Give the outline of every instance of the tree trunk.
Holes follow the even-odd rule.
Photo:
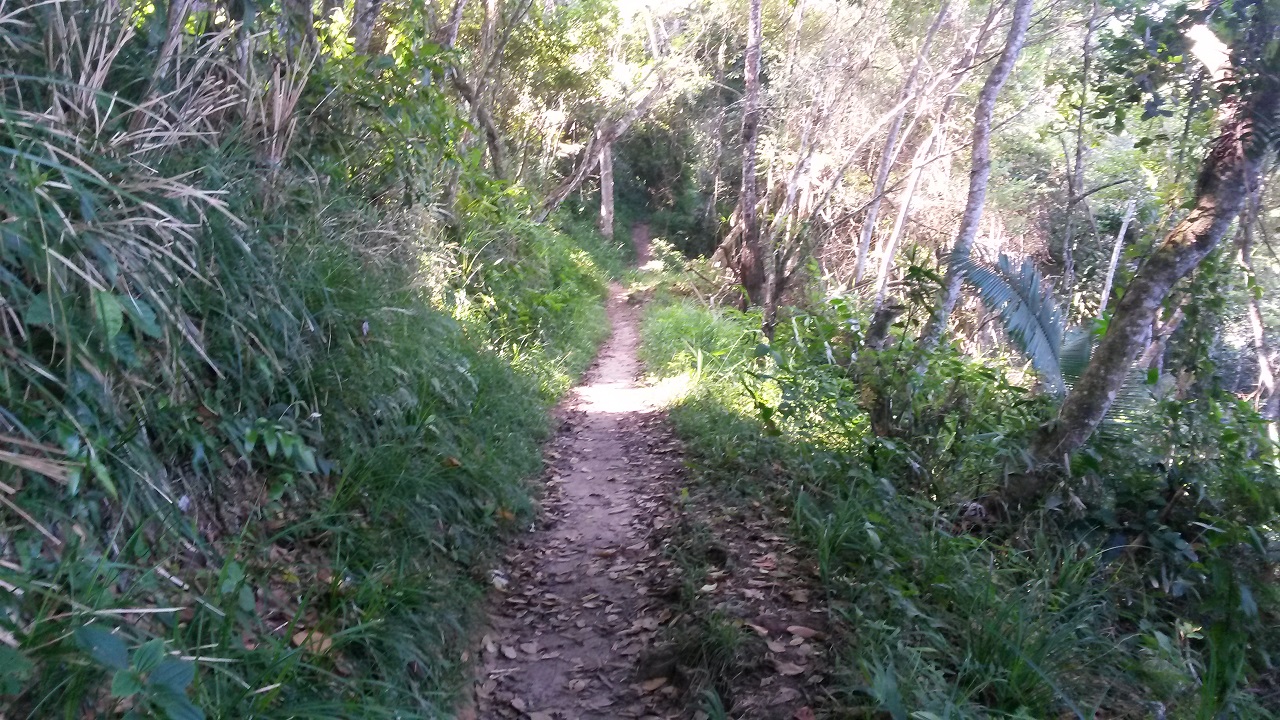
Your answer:
[[[958,298],[963,277],[961,269],[970,256],[982,217],[991,166],[989,146],[993,113],[1000,90],[1010,75],[1020,54],[1030,22],[1033,0],[1016,0],[1013,11],[1013,16],[1004,49],[979,94],[975,110],[969,190],[960,226],[952,251],[939,304],[931,317],[920,342],[921,350],[927,352],[936,346],[941,339]]]
[[[722,41],[719,48],[715,81],[717,104],[717,110],[709,132],[712,143],[710,154],[711,166],[708,175],[712,190],[702,211],[699,224],[704,227],[714,227],[718,225],[715,211],[719,197],[723,142],[723,128],[728,103],[725,99],[723,89],[725,69],[726,43]]]
[[[456,0],[448,21],[442,30],[439,40],[441,46],[445,49],[451,49],[456,43],[457,36],[459,32],[467,0]]]
[[[656,85],[643,97],[638,104],[617,120],[612,122],[606,121],[597,127],[587,144],[576,167],[547,198],[534,217],[535,222],[544,222],[563,202],[567,197],[580,187],[600,160],[601,148],[612,144],[625,133],[634,122],[646,114],[672,84],[669,78],[662,76],[658,80]]]
[[[468,103],[483,132],[489,152],[492,170],[496,178],[500,179],[504,178],[504,158],[501,142],[501,138],[493,119],[483,101],[479,96],[479,92],[468,83],[455,68],[450,74],[450,79],[459,93]]]
[[[880,157],[870,203],[866,210],[861,228],[853,280],[854,286],[860,282],[865,269],[866,259],[874,232],[883,195],[898,152],[898,136],[908,106],[904,104],[902,110],[895,116],[888,129],[885,142]],[[919,73],[925,62],[937,31],[944,21],[949,10],[949,2],[944,1],[928,31],[901,91],[901,100],[907,104],[915,94]]]
[[[354,51],[358,55],[364,55],[368,53],[383,0],[355,0],[355,7],[351,33]]]
[[[876,292],[874,307],[877,311],[884,305],[887,289],[895,258],[909,218],[911,205],[929,157],[934,150],[943,146],[951,111],[954,106],[959,89],[974,61],[983,49],[998,9],[997,4],[992,4],[981,26],[977,29],[964,54],[954,67],[954,82],[945,92],[945,98],[934,122],[934,127],[928,138],[921,146],[913,159],[906,188],[903,192],[895,224],[880,253],[880,266],[877,273]]]
[[[1261,307],[1262,288],[1256,281],[1252,257],[1253,235],[1252,219],[1245,214],[1238,231],[1237,245],[1240,256],[1240,261],[1246,275],[1246,290],[1248,297],[1248,318],[1258,365],[1258,386],[1256,390],[1256,405],[1265,418],[1272,423],[1276,422],[1280,403],[1280,393],[1276,393],[1276,383],[1274,371],[1271,364],[1272,355],[1265,329]]]
[[[1092,64],[1093,38],[1097,25],[1099,8],[1097,0],[1093,0],[1087,21],[1082,53],[1081,95],[1077,109],[1074,160],[1068,180],[1068,195],[1063,250],[1063,289],[1066,300],[1066,312],[1070,313],[1074,291],[1074,212],[1076,204],[1083,200],[1084,184],[1084,161],[1086,153],[1085,128],[1086,109],[1088,104],[1089,79]]]
[[[599,231],[607,239],[612,240],[614,236],[614,198],[613,165],[611,145],[606,143],[602,148],[600,154],[600,186],[601,198],[599,224]]]
[[[1246,197],[1257,185],[1268,146],[1266,131],[1271,129],[1280,106],[1280,86],[1273,72],[1263,71],[1258,85],[1226,101],[1221,132],[1201,164],[1194,197],[1195,206],[1152,253],[1129,284],[1086,371],[1062,405],[1056,423],[1040,435],[1032,449],[1033,457],[1041,463],[1058,463],[1084,445],[1104,417],[1138,353],[1146,344],[1153,320],[1174,284],[1191,271],[1219,244],[1244,206]],[[1042,493],[1048,480],[1041,473],[1012,489],[1012,500],[1032,500]]]
[[[760,230],[757,212],[757,146],[761,113],[760,104],[760,71],[762,52],[762,0],[749,0],[749,12],[747,42],[744,73],[745,79],[744,104],[742,124],[742,185],[739,200],[739,216],[742,227],[742,236],[731,262],[738,280],[742,285],[751,304],[760,305],[765,301],[765,279],[764,254],[760,245]]]
[[[1115,274],[1125,238],[1136,208],[1136,199],[1131,199],[1127,206],[1120,230],[1117,234],[1101,294],[1100,306],[1097,317],[1102,318],[1108,305]]]

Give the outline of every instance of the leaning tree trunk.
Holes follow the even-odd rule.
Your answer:
[[[1115,275],[1126,235],[1136,209],[1136,199],[1130,199],[1119,231],[1114,244],[1102,290],[1100,306],[1097,317],[1102,318],[1108,306]]]
[[[750,303],[758,305],[765,301],[766,283],[763,251],[761,247],[759,220],[757,213],[757,145],[761,113],[760,104],[760,71],[762,51],[762,0],[749,0],[748,33],[744,73],[745,77],[744,106],[742,124],[742,183],[739,201],[739,216],[742,229],[742,236],[731,263]]]
[[[944,21],[949,10],[949,2],[944,1],[927,32],[919,51],[901,91],[902,110],[895,116],[889,127],[881,154],[870,201],[866,209],[861,229],[853,279],[855,285],[861,281],[866,265],[866,260],[877,222],[882,199],[899,150],[898,137],[909,103],[916,93],[916,86],[920,72],[926,61],[936,33]]]
[[[1013,17],[1003,52],[987,79],[979,95],[975,109],[969,191],[945,278],[941,299],[922,335],[920,346],[925,353],[938,345],[957,300],[963,278],[963,267],[970,257],[983,213],[988,182],[991,170],[990,143],[992,119],[997,98],[1002,87],[1010,75],[1020,54],[1030,22],[1033,0],[1017,0],[1013,10]]]
[[[1165,238],[1130,281],[1084,374],[1062,404],[1056,423],[1043,432],[1032,447],[1033,457],[1041,464],[1057,464],[1084,445],[1106,414],[1139,352],[1145,347],[1156,315],[1175,283],[1196,267],[1221,241],[1244,206],[1246,197],[1257,184],[1268,148],[1267,133],[1272,131],[1280,104],[1280,82],[1264,69],[1259,75],[1261,82],[1228,101],[1220,134],[1201,164],[1194,197],[1195,207]],[[1048,477],[1042,473],[1031,476],[1010,490],[1008,499],[1016,504],[1038,498],[1047,487]]]

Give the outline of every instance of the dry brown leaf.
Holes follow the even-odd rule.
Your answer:
[[[641,689],[646,693],[652,692],[662,687],[668,682],[668,678],[664,676],[651,679],[641,683]]]
[[[813,710],[807,706],[805,706],[797,710],[794,715],[794,720],[815,720],[815,715]]]
[[[794,625],[787,628],[788,632],[799,637],[807,639],[813,638],[820,633],[816,630],[804,626]]]
[[[748,622],[745,624],[759,635],[763,637],[768,637],[769,631],[765,628],[759,625]]]
[[[510,705],[518,711],[525,712],[527,708],[527,705],[523,699],[517,697],[510,700]]]
[[[766,642],[769,650],[776,653],[785,653],[787,650],[787,646],[780,642],[774,640],[770,640]]]
[[[508,659],[514,660],[518,657],[518,653],[515,648],[511,647],[512,646],[502,645],[501,650],[502,654]]]
[[[536,642],[527,642],[529,643],[524,643],[519,646],[520,650],[530,655],[535,655],[538,653],[539,647]]]
[[[805,672],[805,668],[796,664],[788,662],[775,661],[775,667],[778,673],[784,676],[792,676],[799,675]]]
[[[300,647],[314,654],[325,654],[332,646],[332,639],[317,631],[313,631],[301,630],[293,635],[291,639],[292,643],[295,647]]]

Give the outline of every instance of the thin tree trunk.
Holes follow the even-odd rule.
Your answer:
[[[440,41],[441,46],[446,49],[452,48],[456,43],[467,0],[456,0],[452,11],[446,25],[442,30]]]
[[[353,49],[357,55],[364,55],[368,53],[383,0],[355,0],[355,8],[351,34],[353,42]]]
[[[500,179],[504,177],[504,157],[502,149],[501,138],[494,121],[486,106],[475,89],[456,70],[450,73],[450,80],[463,98],[467,101],[483,132],[489,152],[492,170],[495,176]]]
[[[980,27],[976,31],[963,56],[955,67],[953,83],[947,91],[930,136],[917,152],[908,175],[908,184],[903,194],[895,224],[881,251],[876,286],[874,307],[877,311],[883,306],[898,247],[904,234],[914,196],[924,171],[927,159],[935,149],[943,146],[951,111],[954,106],[958,91],[975,59],[982,51],[999,8],[998,4],[993,3]]]
[[[717,109],[710,132],[712,143],[709,177],[712,189],[701,215],[700,224],[706,228],[713,220],[719,197],[723,142],[723,128],[728,104],[725,100],[723,87],[725,71],[726,43],[722,41],[718,53],[717,72],[715,78]]]
[[[1152,339],[1135,365],[1139,368],[1147,368],[1154,371],[1158,374],[1162,372],[1164,356],[1168,341],[1177,330],[1185,318],[1182,307],[1177,307],[1163,322],[1155,321],[1152,326]]]
[[[969,190],[965,208],[950,259],[939,304],[932,315],[921,339],[921,350],[926,352],[935,347],[941,339],[958,298],[962,279],[962,267],[970,257],[984,209],[986,192],[991,169],[990,146],[991,127],[995,104],[1002,87],[1010,75],[1020,54],[1030,22],[1033,0],[1016,0],[1009,32],[1003,52],[992,70],[979,94],[975,110]]]
[[[1222,130],[1201,165],[1194,196],[1195,208],[1168,234],[1135,275],[1118,304],[1105,334],[1083,376],[1063,403],[1055,425],[1045,431],[1031,449],[1033,457],[1041,463],[1057,464],[1085,444],[1105,415],[1125,379],[1131,365],[1148,340],[1153,319],[1175,283],[1196,267],[1221,241],[1244,206],[1246,197],[1257,185],[1268,148],[1267,134],[1280,107],[1280,85],[1273,70],[1263,68],[1256,74],[1260,81],[1241,95],[1227,100],[1223,112]],[[1009,490],[1015,504],[1040,497],[1050,480],[1043,474],[1036,474]],[[1265,44],[1274,30],[1260,17],[1257,27],[1265,29],[1258,44]]]
[[[658,79],[657,83],[641,100],[638,104],[616,121],[602,123],[594,132],[587,144],[576,167],[547,198],[534,217],[535,222],[544,222],[586,179],[599,161],[602,147],[613,143],[624,134],[635,121],[644,116],[671,86],[670,78],[663,76]]]
[[[757,145],[761,113],[760,102],[760,70],[762,54],[762,0],[748,0],[749,10],[747,42],[744,73],[745,83],[742,129],[742,185],[739,200],[739,215],[742,227],[741,240],[731,261],[738,279],[743,286],[749,302],[758,305],[764,302],[765,284],[764,254],[760,244],[760,229],[756,206],[758,198],[757,181]]]
[[[898,135],[907,110],[905,105],[890,124],[880,157],[870,203],[867,207],[861,229],[853,280],[854,285],[860,282],[865,269],[866,259],[877,221],[882,197],[898,152]],[[949,10],[949,2],[944,1],[928,31],[901,91],[902,100],[908,102],[915,94],[919,73],[926,60],[936,33],[944,21]]]
[[[1125,238],[1136,209],[1136,199],[1130,199],[1119,231],[1114,244],[1101,295],[1100,306],[1097,317],[1102,318],[1108,305],[1115,274],[1123,247]]]
[[[612,240],[614,236],[614,200],[613,163],[611,145],[607,143],[602,146],[600,154],[600,183],[601,199],[599,223],[600,233],[607,239]]]
[[[1081,95],[1077,109],[1074,161],[1068,181],[1068,196],[1063,249],[1063,288],[1066,299],[1066,307],[1069,314],[1074,292],[1074,212],[1076,204],[1081,201],[1084,188],[1084,163],[1086,152],[1085,123],[1093,50],[1093,39],[1099,16],[1098,0],[1093,0],[1087,21],[1082,53]]]
[[[1257,283],[1252,258],[1253,234],[1252,219],[1244,216],[1238,231],[1237,244],[1240,256],[1240,261],[1246,275],[1246,290],[1248,297],[1248,318],[1258,365],[1258,386],[1256,390],[1256,405],[1269,422],[1274,423],[1277,419],[1277,410],[1280,410],[1280,393],[1276,392],[1275,374],[1271,364],[1272,355],[1265,329],[1261,307],[1262,287]]]

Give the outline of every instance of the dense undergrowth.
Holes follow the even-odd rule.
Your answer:
[[[462,644],[484,586],[483,559],[504,530],[520,524],[530,506],[525,479],[539,468],[546,407],[586,365],[607,329],[602,302],[608,275],[621,267],[621,249],[567,216],[564,233],[525,221],[527,198],[483,173],[464,142],[466,124],[439,87],[417,81],[441,51],[420,38],[400,38],[395,57],[367,58],[336,52],[310,72],[238,76],[227,67],[229,34],[214,27],[157,51],[165,20],[116,5],[57,2],[14,6],[0,22],[0,429],[0,712],[7,717],[438,717],[450,715],[465,663]],[[435,200],[449,181],[457,184],[453,215],[443,213]],[[299,128],[293,108],[310,113]]]
[[[973,358],[945,347],[930,357],[922,373],[913,343],[896,338],[884,351],[857,351],[866,321],[854,299],[830,298],[782,323],[772,344],[761,344],[758,317],[707,305],[688,286],[697,276],[686,274],[648,282],[658,288],[643,326],[643,358],[655,376],[692,375],[692,391],[671,411],[699,482],[726,502],[747,505],[766,495],[793,518],[789,525],[822,574],[833,619],[844,631],[834,640],[832,717],[950,718],[991,717],[1266,718],[1280,711],[1273,660],[1279,646],[1273,541],[1277,483],[1274,450],[1249,403],[1213,389],[1133,388],[1090,447],[1073,459],[1073,476],[1059,486],[1043,509],[1015,519],[995,516],[975,501],[1026,469],[1025,449],[1036,429],[1050,418],[1055,400],[1000,357]]]

